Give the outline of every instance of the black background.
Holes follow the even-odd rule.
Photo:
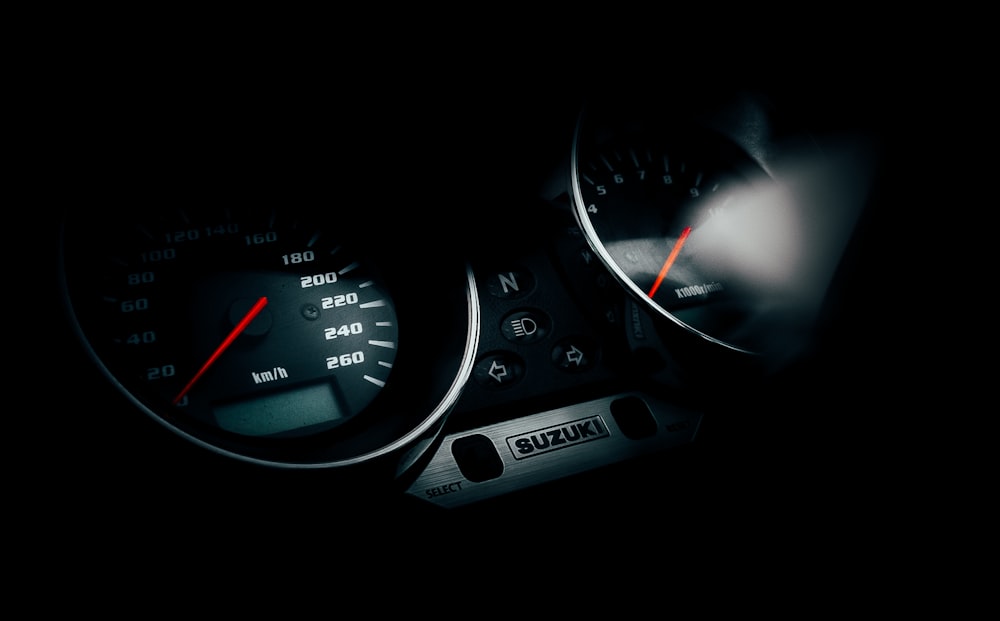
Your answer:
[[[37,382],[22,409],[29,428],[14,441],[27,455],[18,462],[29,523],[46,525],[75,559],[116,550],[128,559],[222,557],[252,561],[269,552],[293,550],[331,565],[361,558],[391,562],[398,576],[418,572],[426,557],[444,554],[456,564],[493,555],[518,555],[526,543],[544,560],[545,541],[562,540],[566,554],[607,546],[661,556],[678,547],[747,550],[759,556],[780,546],[804,557],[828,554],[886,527],[886,512],[901,489],[895,447],[885,433],[896,424],[895,383],[886,370],[900,367],[898,345],[906,339],[892,300],[897,286],[897,242],[899,153],[897,116],[915,94],[902,81],[886,79],[881,67],[828,53],[807,64],[776,61],[774,54],[731,54],[724,63],[697,63],[675,52],[628,66],[629,55],[575,57],[570,46],[556,45],[541,58],[457,63],[450,53],[372,64],[333,61],[319,69],[222,54],[212,62],[177,62],[169,57],[128,60],[112,52],[64,68],[46,105],[31,159],[44,174],[38,202],[24,209],[40,255],[57,258],[59,209],[108,202],[140,210],[153,185],[169,194],[171,178],[198,179],[237,188],[265,173],[270,192],[325,193],[335,169],[337,190],[357,201],[378,198],[391,206],[400,231],[427,236],[429,253],[460,251],[488,226],[490,214],[533,188],[568,151],[573,119],[591,88],[627,94],[648,89],[763,89],[821,132],[862,132],[881,145],[877,184],[846,262],[822,337],[807,360],[750,395],[731,418],[706,420],[701,440],[681,450],[456,512],[440,512],[382,489],[344,484],[322,473],[272,471],[232,462],[185,443],[134,410],[87,360],[63,313],[54,261],[45,265],[41,298],[22,311],[45,318],[31,340],[30,374]]]

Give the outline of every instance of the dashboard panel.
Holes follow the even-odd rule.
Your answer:
[[[614,528],[655,527],[663,538],[724,515],[744,515],[795,497],[807,505],[839,489],[834,466],[856,443],[855,429],[832,423],[853,414],[856,395],[874,383],[880,358],[864,299],[877,285],[874,244],[882,233],[883,108],[833,83],[799,90],[738,86],[669,93],[648,89],[596,98],[506,85],[425,105],[373,112],[367,98],[347,99],[334,115],[305,97],[269,106],[243,106],[227,87],[213,87],[211,97],[141,93],[110,117],[99,174],[83,180],[84,201],[72,201],[56,214],[56,318],[67,392],[58,391],[60,483],[91,506],[115,507],[146,519],[208,518],[208,529],[254,515],[271,515],[273,529],[291,529],[302,519],[323,532],[383,531],[405,540],[459,524],[484,528],[500,515],[547,530],[599,514]],[[141,393],[150,381],[131,377],[161,363],[111,352],[104,341],[117,338],[123,298],[100,287],[143,270],[108,270],[107,261],[200,244],[177,233],[227,223],[266,222],[311,220],[353,248],[381,274],[398,319],[391,373],[363,400],[322,397],[318,402],[341,412],[301,438],[249,438],[300,427],[279,416],[277,426],[235,428],[217,418],[178,424],[166,405]],[[782,207],[761,236],[748,233],[759,220],[740,218],[734,230],[768,252],[735,257],[745,271],[704,272],[685,283],[680,271],[714,265],[720,245],[695,246],[700,224],[682,242],[672,220],[698,221],[719,206],[696,202],[711,187],[743,188],[732,169],[752,170],[751,195]],[[701,299],[764,282],[734,275],[753,271],[778,280],[779,289],[727,299],[709,322],[657,301],[647,281],[656,271],[625,263],[639,253],[665,272],[670,248],[678,248],[664,292]],[[175,276],[204,281],[197,309],[209,309],[220,287],[198,271],[209,261],[217,273],[251,282],[259,267],[229,262],[235,253],[220,244]],[[273,351],[235,372],[247,383],[264,377],[267,391],[293,367]],[[637,182],[641,151],[682,189],[667,197]],[[388,318],[362,314],[323,325],[344,341]],[[286,271],[269,298],[275,317],[286,289],[337,270]],[[240,322],[231,318],[220,333],[213,318],[196,356],[202,359]],[[158,316],[155,331],[181,341],[191,337],[173,327],[184,302]],[[189,294],[177,285],[128,299],[172,300]],[[600,202],[617,183],[640,190],[617,202]],[[297,392],[287,397],[237,415],[291,407]],[[137,225],[156,234],[156,246],[134,241]],[[740,329],[752,329],[754,348],[733,345]],[[340,395],[372,381],[338,379]],[[654,239],[618,252],[613,242],[644,240],[655,227]],[[266,229],[232,227],[242,243]],[[759,328],[745,303],[764,309],[766,328]],[[380,352],[367,346],[349,350],[358,361]],[[618,213],[602,230],[586,217]],[[201,312],[187,312],[183,325],[196,324]],[[281,336],[281,356],[297,351]],[[697,250],[710,258],[683,264]],[[216,401],[244,403],[228,393]],[[288,245],[274,259],[300,250]],[[114,297],[112,314],[100,299]]]

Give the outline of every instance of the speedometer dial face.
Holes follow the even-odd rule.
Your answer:
[[[377,253],[337,227],[336,222],[289,210],[268,209],[178,208],[122,220],[85,212],[70,219],[64,233],[66,291],[80,331],[96,360],[127,395],[161,422],[199,442],[246,459],[313,465],[357,460],[397,443],[421,424],[378,422],[373,440],[361,433],[372,426],[357,421],[385,409],[383,393],[396,377],[398,352],[407,346],[396,302]],[[325,442],[339,446],[346,440],[352,449],[320,449]]]

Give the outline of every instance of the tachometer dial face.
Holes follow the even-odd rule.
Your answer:
[[[278,464],[324,465],[361,460],[399,442],[418,429],[442,402],[435,399],[423,414],[406,413],[414,422],[386,422],[389,397],[383,394],[396,378],[399,352],[406,349],[405,324],[385,272],[385,261],[356,234],[340,230],[336,222],[285,209],[196,208],[155,211],[147,215],[117,218],[87,212],[74,214],[64,228],[64,269],[68,299],[81,333],[98,363],[131,398],[161,422],[195,440],[238,457]],[[415,335],[409,342],[420,350],[422,338]],[[423,407],[418,397],[410,402],[416,411]],[[464,349],[457,352],[459,360],[470,355]],[[369,416],[382,421],[356,422]],[[459,316],[468,322],[467,308]]]
[[[676,128],[643,127],[641,131],[620,130],[599,132],[578,131],[572,164],[572,185],[575,214],[594,250],[627,288],[657,314],[712,342],[743,352],[758,353],[774,335],[773,328],[785,320],[778,307],[773,284],[780,279],[784,226],[774,208],[772,182],[758,163],[730,141],[706,129],[682,125]]]

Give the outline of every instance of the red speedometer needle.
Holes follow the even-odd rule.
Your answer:
[[[185,396],[192,387],[246,328],[262,310],[266,305],[268,301],[266,297],[261,297],[238,323],[182,390],[173,398],[173,403],[176,404]]]
[[[669,255],[661,268],[657,277],[648,294],[651,299],[658,289],[670,268],[675,261],[691,230],[691,226],[687,226],[681,233],[674,245]]]

